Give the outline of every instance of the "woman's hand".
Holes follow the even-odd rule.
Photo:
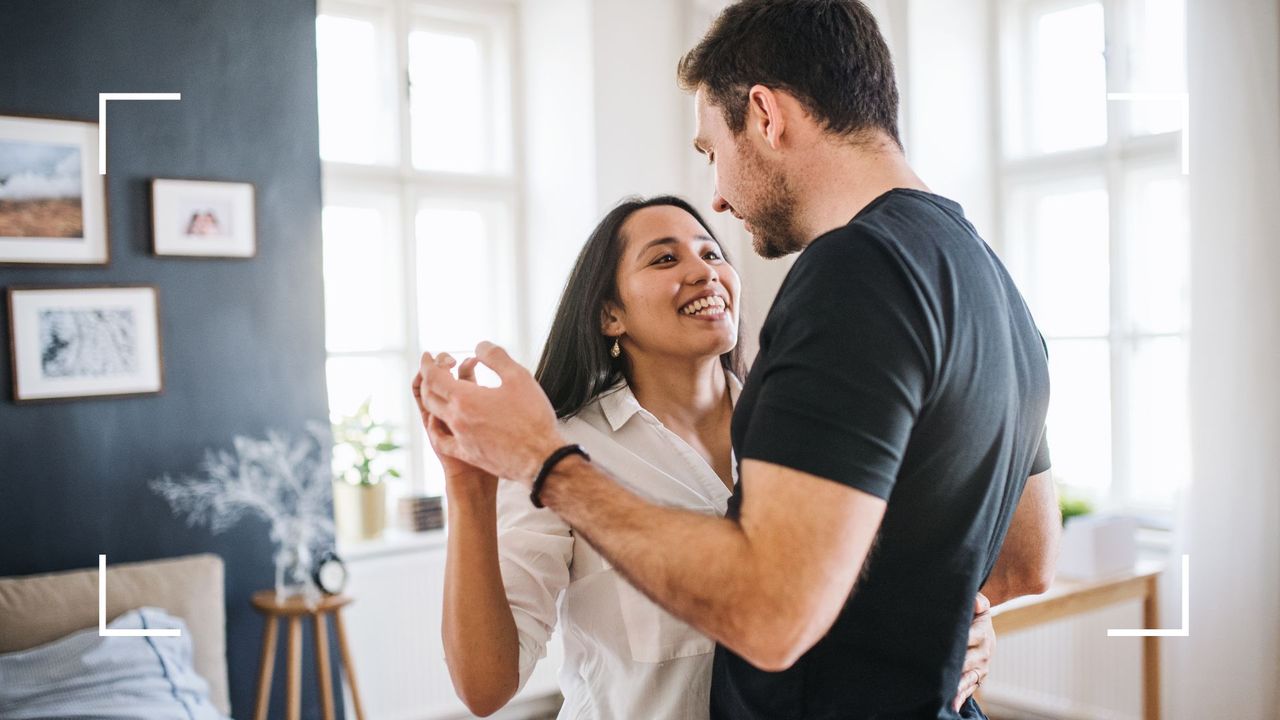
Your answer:
[[[990,613],[991,604],[985,595],[979,592],[974,601],[974,616],[969,630],[968,645],[963,666],[962,673],[953,707],[958,712],[967,700],[977,689],[989,673],[990,661],[995,649],[996,639]]]
[[[443,451],[439,440],[452,434],[448,427],[437,417],[433,416],[427,409],[422,397],[423,372],[419,371],[412,380],[412,392],[433,450],[439,459],[445,472],[447,494],[453,499],[478,493],[483,497],[496,497],[497,478],[491,474]],[[473,357],[464,360],[458,368],[458,379],[474,383],[477,359]],[[452,369],[457,363],[449,354],[443,352],[435,361],[439,367]]]

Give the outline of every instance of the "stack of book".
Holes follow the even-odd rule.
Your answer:
[[[416,495],[400,498],[398,504],[398,513],[400,526],[410,531],[417,532],[440,529],[444,527],[444,519],[442,507],[442,498],[438,496]]]

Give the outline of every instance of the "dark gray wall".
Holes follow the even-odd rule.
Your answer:
[[[301,433],[307,420],[326,417],[323,328],[314,0],[32,0],[0,3],[0,114],[48,115],[96,121],[98,92],[182,92],[181,102],[115,102],[109,108],[107,199],[111,263],[106,268],[0,268],[0,288],[28,284],[148,283],[158,286],[166,386],[163,395],[17,406],[12,401],[8,351],[0,362],[0,550],[0,576],[94,566],[101,552],[114,564],[211,550],[225,559],[228,660],[234,716],[251,717],[262,622],[248,607],[248,595],[273,583],[271,547],[263,523],[247,519],[222,536],[184,526],[145,485],[164,473],[195,472],[206,447],[227,447],[235,434],[261,435],[268,428]],[[148,180],[153,177],[191,177],[255,182],[257,189],[259,255],[251,260],[157,258],[150,255]],[[304,717],[318,716],[308,634]],[[283,663],[280,659],[272,717],[282,717]],[[8,320],[0,304],[0,334],[8,334]]]

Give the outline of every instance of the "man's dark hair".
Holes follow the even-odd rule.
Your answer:
[[[827,131],[839,135],[851,135],[870,129],[883,130],[901,146],[897,125],[898,95],[891,55],[871,12],[858,0],[743,0],[725,8],[699,43],[679,61],[678,78],[682,88],[691,92],[701,88],[715,105],[721,108],[728,126],[736,136],[745,128],[749,87],[759,84],[794,95]]]

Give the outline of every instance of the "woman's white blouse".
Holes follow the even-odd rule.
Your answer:
[[[519,636],[520,688],[527,682],[558,622],[566,654],[559,681],[565,700],[559,720],[696,720],[709,717],[709,697],[714,643],[643,596],[550,509],[534,509],[525,486],[503,480],[498,491],[498,539],[501,573]],[[594,462],[607,469],[619,482],[657,503],[723,516],[731,491],[697,452],[640,406],[628,386],[622,383],[596,398],[578,415],[561,423],[561,432],[569,441],[582,445]],[[741,384],[729,374],[731,400],[736,403]]]

